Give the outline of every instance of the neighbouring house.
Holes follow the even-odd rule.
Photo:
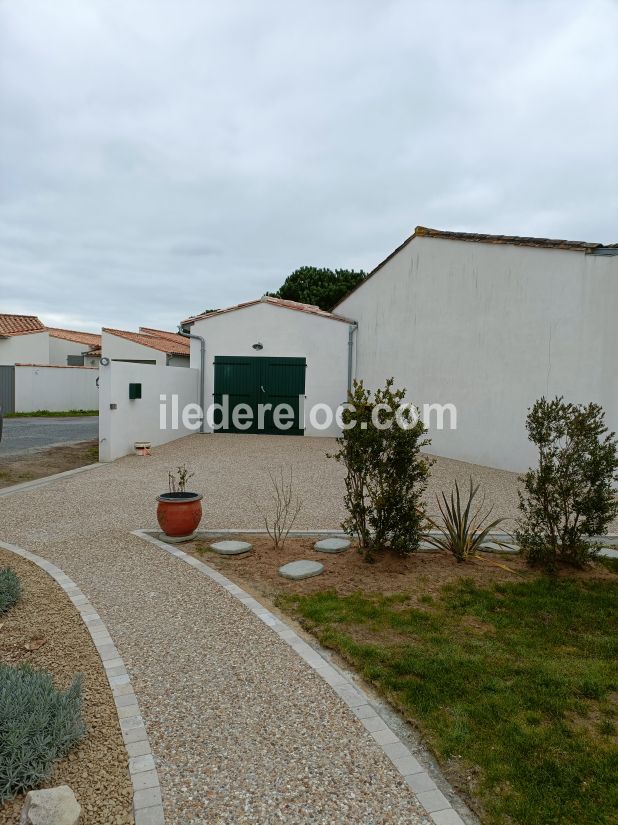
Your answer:
[[[618,246],[538,238],[441,231],[420,227],[373,270],[370,276],[328,314],[314,307],[268,297],[187,319],[184,327],[205,340],[207,356],[202,379],[206,406],[224,395],[253,407],[260,401],[275,402],[299,397],[307,412],[317,404],[334,405],[344,402],[352,376],[375,390],[391,375],[416,405],[449,404],[456,408],[456,429],[448,429],[453,417],[445,416],[446,429],[438,430],[429,418],[431,450],[438,455],[521,472],[534,458],[525,431],[526,410],[538,397],[560,394],[575,402],[597,402],[606,409],[608,427],[618,431]],[[313,422],[306,418],[297,433],[332,436],[337,430],[336,423],[323,430],[314,425],[326,414],[319,410]],[[191,340],[191,367],[200,367],[200,341]],[[267,420],[265,431],[278,431]]]
[[[98,366],[98,359],[91,356],[86,357],[87,352],[100,345],[101,335],[92,333],[45,326],[37,316],[32,316],[9,314],[0,314],[0,365],[26,364],[64,366]]]
[[[85,366],[98,366],[99,356],[95,355],[101,346],[101,335],[92,333],[57,328],[47,327],[49,335],[49,361],[50,365]]]
[[[59,411],[70,409],[98,409],[97,360],[83,354],[101,340],[99,335],[44,326],[38,317],[12,314],[0,314],[0,405],[5,413],[42,410]]]
[[[36,316],[10,314],[0,314],[0,365],[11,366],[17,363],[26,363],[49,364],[49,355],[50,351],[49,334],[46,328]]]
[[[134,332],[103,327],[102,331],[101,354],[112,361],[120,361],[133,362],[163,366],[180,366],[189,367],[190,349],[188,339],[177,333],[141,327],[139,332]]]

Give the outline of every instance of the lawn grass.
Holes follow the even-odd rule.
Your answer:
[[[597,562],[603,565],[607,569],[612,572],[618,574],[618,558],[610,557],[606,557],[600,556],[597,558]]]
[[[353,594],[344,597],[331,592],[280,597],[279,606],[295,615],[325,645],[336,650],[416,725],[435,755],[487,824],[555,825],[616,825],[618,807],[618,580],[553,580],[542,578],[481,588],[465,578],[444,587],[438,598],[422,597],[422,608],[411,606],[407,595]]]
[[[99,416],[99,410],[90,410],[72,409],[74,410],[58,411],[40,410],[28,412],[18,412],[8,413],[3,416],[6,418],[51,417],[74,417],[95,416]]]

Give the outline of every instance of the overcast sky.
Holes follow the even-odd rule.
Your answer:
[[[0,0],[0,312],[36,313],[48,324],[94,329],[103,325],[136,329],[139,324],[172,328],[187,315],[257,297],[279,285],[300,264],[371,269],[420,224],[439,228],[618,242],[618,4],[612,0],[519,0],[455,1],[315,0],[304,4],[261,0]]]

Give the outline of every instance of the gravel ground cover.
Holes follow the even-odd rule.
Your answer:
[[[83,696],[87,735],[55,766],[44,788],[67,784],[72,788],[82,808],[82,825],[131,825],[134,821],[132,812],[133,790],[129,776],[127,754],[120,731],[115,705],[99,656],[80,617],[64,592],[46,573],[30,562],[0,548],[0,568],[10,567],[18,574],[22,585],[22,596],[19,602],[0,618],[0,661],[9,665],[29,664],[34,668],[52,672],[56,686],[65,689],[78,671],[84,675]],[[24,798],[22,794],[0,807],[0,825],[16,825]]]
[[[343,470],[325,455],[335,448],[331,439],[255,436],[195,435],[156,449],[151,457],[128,457],[101,468],[0,500],[0,537],[48,558],[72,577],[98,610],[125,661],[142,710],[157,763],[168,824],[209,823],[356,823],[415,823],[424,821],[414,799],[372,738],[332,691],[287,647],[225,591],[178,560],[129,533],[136,528],[156,528],[155,496],[166,489],[167,470],[185,462],[195,474],[191,485],[204,494],[203,529],[262,527],[262,512],[269,493],[268,471],[291,467],[304,507],[296,526],[300,529],[336,529],[342,519]],[[482,482],[500,515],[514,514],[516,475],[439,459],[433,470],[433,485],[440,487],[456,478],[466,482],[470,471]]]
[[[87,473],[0,500],[0,537],[50,559],[74,579],[98,610],[125,661],[144,717],[159,772],[168,825],[192,823],[390,823],[420,823],[428,821],[405,783],[361,723],[323,681],[267,627],[215,583],[195,573],[189,566],[128,533],[136,527],[154,527],[155,495],[164,489],[168,468],[186,459],[195,468],[197,485],[206,489],[207,514],[212,506],[222,507],[217,517],[232,525],[243,511],[228,485],[240,482],[245,499],[251,488],[223,456],[198,452],[216,440],[196,437],[162,448],[149,458],[129,458]],[[329,474],[322,455],[313,458],[313,471],[325,483]],[[264,450],[259,467],[264,475],[269,465],[269,439],[251,449]],[[332,523],[332,515],[324,512],[319,520]],[[262,484],[257,469],[251,485]],[[213,484],[214,467],[219,467],[219,480]],[[302,439],[289,439],[294,450]],[[227,493],[220,487],[226,477]]]

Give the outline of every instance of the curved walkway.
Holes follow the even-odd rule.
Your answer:
[[[88,596],[108,628],[130,674],[157,763],[167,825],[195,823],[357,823],[422,823],[431,821],[380,746],[379,730],[371,734],[350,708],[302,657],[220,583],[197,573],[181,559],[131,533],[135,529],[153,526],[154,498],[164,483],[167,469],[200,450],[215,450],[218,438],[205,439],[195,436],[157,450],[152,459],[129,458],[0,499],[0,538],[42,556],[64,570]],[[298,474],[324,473],[322,454],[311,465],[310,444],[292,439]],[[245,526],[247,516],[239,499],[237,516],[228,496],[216,506],[231,508],[227,526]],[[332,527],[332,489],[327,496],[325,513],[315,512],[315,527]],[[449,825],[458,821],[452,809],[433,814],[433,822]],[[205,500],[216,502],[222,491],[210,490]],[[212,478],[195,486],[209,488]],[[279,438],[276,451],[284,447]]]
[[[104,623],[86,597],[73,581],[60,569],[50,562],[37,555],[11,544],[0,541],[0,547],[30,561],[46,572],[64,591],[81,617],[98,653],[111,689],[129,760],[129,772],[133,788],[133,805],[135,816],[135,825],[164,825],[164,819],[157,772],[145,728],[141,719],[139,706],[124,664]],[[144,794],[146,787],[151,793]],[[153,795],[157,797],[153,804]]]

